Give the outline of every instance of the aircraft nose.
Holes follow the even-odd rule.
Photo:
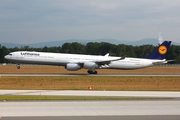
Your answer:
[[[8,55],[7,55],[3,57],[6,59],[8,59]]]

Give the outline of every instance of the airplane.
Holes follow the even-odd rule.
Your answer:
[[[144,68],[152,66],[159,64],[163,64],[167,63],[173,60],[166,60],[165,57],[167,53],[169,46],[170,48],[171,41],[165,41],[160,45],[149,55],[145,58],[136,58],[128,57],[122,56],[124,57],[109,56],[109,53],[103,56],[93,55],[74,54],[58,53],[39,52],[29,51],[20,51],[12,52],[5,56],[4,58],[16,64],[17,68],[20,69],[20,64],[32,64],[47,65],[64,66],[66,70],[75,71],[83,68],[88,70],[87,72],[90,74],[95,74],[99,73],[95,70],[98,69],[119,69],[128,70],[135,69]]]

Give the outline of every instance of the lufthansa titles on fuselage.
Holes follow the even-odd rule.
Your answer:
[[[25,52],[21,52],[21,55],[26,55],[35,56],[39,56],[41,55],[37,53]]]

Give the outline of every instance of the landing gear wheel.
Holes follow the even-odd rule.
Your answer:
[[[87,72],[90,74],[97,74],[99,72],[95,71],[89,70]]]
[[[16,65],[17,69],[20,69],[20,65],[18,64]]]
[[[94,71],[93,74],[97,74],[97,71]]]
[[[92,71],[88,70],[87,72],[90,74],[92,74]]]

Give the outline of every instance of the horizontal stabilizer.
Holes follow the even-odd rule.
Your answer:
[[[174,60],[166,60],[164,59],[163,61],[153,62],[154,65],[158,65],[165,64],[166,63],[176,61]]]

